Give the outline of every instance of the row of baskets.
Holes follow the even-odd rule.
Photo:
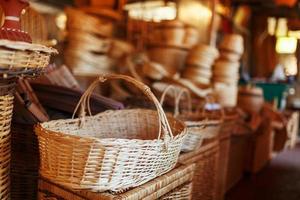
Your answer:
[[[79,118],[75,119],[61,120],[51,121],[38,125],[35,130],[38,136],[41,162],[40,168],[40,172],[42,176],[62,185],[75,189],[86,189],[99,192],[109,191],[116,192],[122,192],[130,188],[138,186],[166,173],[176,166],[180,151],[190,151],[199,148],[203,139],[206,138],[216,137],[222,120],[214,120],[189,112],[174,117],[170,115],[166,115],[161,105],[154,95],[147,86],[127,76],[121,75],[108,75],[102,76],[91,84],[81,98],[79,103],[76,108],[74,114],[81,106],[81,114]],[[142,91],[155,105],[156,111],[145,109],[129,109],[113,111],[109,111],[92,116],[89,105],[89,100],[93,91],[98,84],[108,80],[124,80],[132,84]]]

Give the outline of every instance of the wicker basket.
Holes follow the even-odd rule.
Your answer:
[[[104,112],[95,116],[83,117],[77,119],[53,121],[41,124],[36,127],[36,132],[38,136],[41,158],[40,172],[43,176],[63,185],[76,189],[89,189],[95,191],[111,191],[118,192],[123,191],[129,188],[138,186],[148,181],[169,171],[175,166],[186,131],[184,124],[172,117],[167,118],[161,106],[153,94],[148,87],[132,78],[122,75],[99,76],[99,80],[94,81],[82,97],[77,107],[77,109],[81,103],[83,112],[89,105],[89,100],[93,90],[99,82],[103,82],[107,79],[111,80],[116,79],[120,79],[128,81],[144,92],[145,95],[153,101],[157,109],[157,112],[151,110],[141,109],[136,109]]]
[[[245,171],[247,158],[249,150],[250,144],[251,135],[248,128],[245,127],[244,123],[238,122],[235,125],[233,133],[231,134],[230,141],[230,148],[228,162],[227,170],[226,185],[226,192],[228,191],[242,178]]]
[[[11,132],[12,136],[11,149],[11,199],[17,200],[18,199],[36,199],[37,197],[38,176],[39,162],[39,154],[37,137],[34,133],[33,129],[33,125],[29,125],[17,123],[13,123]]]
[[[36,44],[31,44],[23,42],[18,42],[6,40],[0,40],[0,74],[7,76],[10,76],[10,74],[17,75],[19,74],[23,75],[35,73],[36,71],[41,69],[47,66],[49,62],[51,54],[58,53],[55,49]]]
[[[179,163],[186,164],[192,163],[196,163],[196,167],[195,174],[193,180],[193,199],[210,200],[216,199],[218,190],[217,183],[218,185],[218,169],[219,163],[218,165],[219,159],[219,142],[216,140],[201,146],[201,148],[196,151],[181,154],[179,158]]]
[[[175,106],[174,117],[178,118],[184,122],[187,128],[187,135],[185,138],[181,148],[181,151],[186,152],[195,150],[199,148],[200,148],[201,144],[205,137],[206,122],[206,120],[202,118],[199,114],[195,113],[192,113],[191,102],[191,97],[189,91],[186,89],[182,89],[178,91],[179,90],[174,87],[176,86],[169,85],[169,86],[165,88],[161,97],[161,104],[163,104],[167,93],[172,90],[174,99],[175,99]],[[184,113],[185,114],[179,113],[179,109],[180,103],[184,93],[187,97],[187,102],[188,108],[188,112]]]
[[[218,187],[218,197],[217,199],[221,200],[224,198],[226,187],[227,167],[228,167],[230,147],[230,139],[231,135],[234,131],[235,125],[239,116],[236,110],[237,109],[226,109],[223,123],[221,126],[219,136],[220,146],[219,167],[219,173],[218,178],[219,176]]]
[[[190,183],[187,183],[180,187],[175,189],[167,194],[160,198],[162,200],[191,200],[192,198],[192,189],[193,185],[191,181]]]
[[[57,200],[61,199],[84,200],[92,200],[96,199],[107,200],[149,200],[169,197],[174,194],[175,190],[178,195],[181,190],[181,197],[185,196],[189,193],[190,185],[191,180],[192,180],[195,168],[195,164],[190,165],[184,165],[177,168],[141,186],[135,188],[127,192],[121,194],[99,193],[95,193],[87,191],[72,191],[64,187],[53,183],[44,179],[39,179],[39,193],[38,195],[40,200]],[[189,188],[186,187],[188,184]]]
[[[11,136],[10,131],[11,121],[13,110],[13,101],[14,97],[13,95],[15,84],[14,80],[0,81],[0,124],[1,128],[0,133],[0,150],[1,154],[0,158],[0,168],[1,172],[0,177],[0,199],[10,199],[10,173],[11,147],[10,142]]]
[[[66,13],[68,17],[67,23],[68,29],[74,30],[78,30],[87,32],[95,34],[106,37],[111,37],[113,33],[113,26],[112,22],[95,17],[91,15],[86,14],[82,11],[70,8],[66,8]]]

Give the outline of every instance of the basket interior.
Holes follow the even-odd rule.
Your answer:
[[[100,138],[108,138],[131,139],[152,140],[157,139],[158,135],[159,127],[158,116],[156,111],[149,110],[143,109],[132,109],[128,110],[121,110],[104,112],[94,116],[85,118],[84,122],[80,128],[80,119],[68,120],[58,120],[45,123],[42,124],[42,127],[48,130],[72,135],[81,136]],[[182,123],[171,116],[168,116],[168,120],[173,134],[175,136],[179,134],[184,130],[184,126]]]

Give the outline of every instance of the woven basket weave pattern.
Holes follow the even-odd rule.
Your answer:
[[[158,108],[158,112],[150,110],[140,109],[113,111],[109,111],[90,117],[86,117],[83,119],[65,120],[61,120],[44,123],[36,128],[36,132],[38,136],[41,160],[40,172],[43,176],[61,184],[76,189],[90,189],[96,191],[103,191],[110,190],[116,192],[120,192],[132,187],[138,186],[146,182],[171,170],[176,164],[182,142],[186,133],[184,125],[179,121],[171,117],[166,118],[159,103],[155,98],[153,94],[149,92],[150,97]],[[130,82],[135,84],[146,93],[149,91],[141,84],[133,79],[126,76],[115,75],[116,80],[121,77]],[[95,86],[94,82],[86,94],[92,91]],[[162,128],[162,135],[158,137],[160,130]],[[81,124],[81,128],[77,125]],[[108,77],[115,77],[111,75]]]
[[[1,172],[0,177],[0,199],[9,199],[9,193],[10,179],[9,175],[10,171],[10,127],[12,115],[13,107],[13,98],[14,98],[12,94],[7,94],[9,95],[0,96],[0,128],[1,126],[0,135],[0,153],[1,151],[0,168]]]
[[[192,183],[188,183],[180,187],[175,189],[162,197],[161,200],[191,200],[192,198],[192,188],[193,184]]]
[[[50,58],[50,54],[33,51],[21,51],[15,50],[15,51],[4,48],[0,48],[0,65],[1,67],[12,68],[42,68],[47,66],[49,62]]]

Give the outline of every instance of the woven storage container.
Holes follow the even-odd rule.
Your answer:
[[[38,176],[39,162],[39,157],[38,142],[37,137],[34,133],[33,129],[33,125],[29,125],[17,123],[13,123],[11,132],[12,136],[11,149],[11,199],[36,199],[37,197]]]
[[[248,172],[252,173],[256,173],[263,169],[271,159],[272,158],[273,146],[274,131],[270,119],[264,119],[264,120],[260,126],[257,130],[252,136],[250,144],[250,150],[246,168]]]
[[[191,200],[192,198],[192,186],[193,186],[192,182],[188,183],[187,183],[177,188],[172,191],[171,191],[159,199],[164,200]]]
[[[216,199],[220,200],[224,198],[226,187],[227,167],[228,167],[230,147],[230,138],[232,133],[234,132],[235,124],[237,121],[239,116],[236,110],[237,109],[226,109],[225,111],[224,120],[221,126],[219,136],[220,147],[219,166],[219,173],[218,178],[219,176],[218,187],[218,198]]]
[[[109,75],[99,77],[99,79],[93,82],[82,97],[77,107],[82,106],[82,111],[89,107],[89,100],[92,92],[99,82],[103,82],[107,79],[111,80],[120,79],[130,82],[143,91],[146,96],[153,101],[157,109],[157,112],[151,110],[141,109],[135,109],[104,112],[94,116],[86,117],[75,119],[53,121],[41,124],[36,127],[36,132],[38,136],[41,159],[40,171],[41,175],[63,185],[76,189],[89,189],[95,191],[111,191],[118,192],[123,191],[129,188],[138,186],[167,172],[173,168],[176,164],[182,143],[186,133],[184,124],[172,117],[167,118],[160,104],[148,87],[132,78],[122,75]]]
[[[0,75],[6,77],[12,77],[30,75],[34,75],[40,72],[43,68],[47,66],[49,62],[51,54],[57,53],[56,49],[46,47],[41,45],[22,42],[18,42],[6,40],[0,40]]]
[[[10,199],[10,171],[11,149],[11,138],[10,129],[13,110],[13,102],[14,96],[13,96],[15,84],[14,80],[1,80],[0,83],[0,128],[1,126],[0,133],[0,150],[1,154],[0,159],[0,168],[1,172],[0,177],[0,199]]]
[[[99,193],[95,193],[87,191],[73,191],[62,186],[53,183],[44,179],[40,179],[39,184],[39,193],[38,195],[40,200],[57,200],[61,199],[84,200],[93,200],[97,199],[106,200],[149,200],[162,198],[166,198],[176,194],[173,192],[176,192],[181,191],[181,196],[186,196],[190,187],[190,183],[193,177],[194,172],[195,168],[195,163],[190,165],[183,165],[147,183],[133,189],[127,192],[121,194]],[[187,189],[187,185],[189,185],[189,189]],[[179,198],[183,200],[187,198]]]
[[[78,30],[94,34],[105,37],[111,37],[113,33],[113,25],[111,21],[106,20],[95,17],[91,15],[89,15],[79,10],[74,9],[70,8],[66,9],[67,18],[68,16],[67,25],[68,29],[74,30]]]
[[[217,198],[218,184],[218,169],[219,163],[218,165],[219,159],[219,142],[216,140],[205,144],[201,146],[201,148],[195,151],[190,152],[186,153],[182,153],[179,158],[179,163],[185,164],[194,163],[196,164],[196,168],[195,173],[193,180],[193,196],[192,194],[193,199],[209,200],[213,200]]]
[[[174,113],[174,117],[178,118],[184,122],[187,128],[187,135],[185,138],[181,148],[181,151],[186,152],[198,149],[201,146],[202,142],[207,135],[205,135],[205,129],[207,129],[206,124],[206,120],[201,117],[198,113],[194,113],[192,112],[191,103],[191,97],[189,91],[185,89],[182,89],[176,90],[175,86],[169,85],[170,86],[166,87],[161,97],[161,104],[163,104],[166,96],[171,90],[173,92],[173,96],[175,100],[174,106],[175,108]],[[185,93],[187,98],[185,103],[187,106],[188,111],[185,113],[179,113],[180,108],[180,101]]]
[[[234,128],[234,130],[230,138],[230,148],[228,162],[227,170],[226,185],[226,192],[227,192],[242,178],[246,168],[246,163],[248,155],[250,144],[251,136],[250,131],[249,129],[245,127],[244,123],[238,122],[237,122]]]

